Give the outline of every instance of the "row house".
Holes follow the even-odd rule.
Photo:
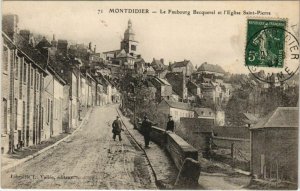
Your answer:
[[[164,59],[163,58],[159,59],[157,59],[153,58],[153,59],[150,65],[151,65],[154,70],[157,77],[160,78],[165,78],[165,77],[167,73],[168,72],[167,67],[164,63]]]
[[[101,106],[105,104],[103,104],[104,102],[102,101],[106,98],[103,97],[104,93],[103,86],[97,79],[96,95],[96,104],[97,106]]]
[[[222,110],[215,110],[215,111],[210,108],[203,108],[205,107],[200,108],[196,107],[194,111],[195,111],[195,116],[196,118],[207,119],[211,119],[213,120],[215,125],[218,126],[224,126],[225,124],[225,112]]]
[[[179,72],[177,73],[169,73],[166,75],[166,79],[171,85],[173,90],[179,97],[182,101],[186,102],[188,99],[188,90],[186,84],[186,77],[184,73],[184,72],[179,73]]]
[[[40,143],[42,138],[43,126],[42,127],[43,117],[42,109],[43,105],[42,96],[43,92],[44,78],[47,74],[44,68],[47,60],[37,51],[33,49],[29,43],[29,39],[24,39],[18,32],[18,17],[15,15],[7,15],[3,17],[3,30],[2,35],[3,43],[2,86],[2,114],[3,120],[1,136],[2,136],[2,140],[1,147],[2,153],[15,150],[13,148],[19,148],[23,146],[28,146]]]
[[[171,115],[176,123],[177,122],[180,120],[180,118],[185,117],[193,118],[194,116],[194,110],[191,106],[190,104],[181,102],[176,102],[164,99],[158,104],[157,109],[158,112],[167,115]]]
[[[1,115],[2,119],[1,144],[1,153],[13,152],[14,149],[38,144],[45,140],[62,133],[69,132],[71,128],[77,128],[79,123],[82,107],[86,107],[110,103],[112,99],[112,95],[118,95],[117,87],[113,87],[108,80],[106,85],[100,82],[88,72],[81,73],[82,60],[69,54],[68,41],[64,40],[60,40],[56,41],[54,36],[50,44],[44,36],[37,44],[29,30],[18,30],[18,15],[4,15],[2,22],[3,29],[2,34],[3,46],[2,59],[2,108]]]
[[[43,127],[44,127],[45,131],[43,135],[43,139],[47,139],[51,137],[56,136],[66,131],[64,130],[63,125],[63,118],[65,114],[66,113],[63,113],[64,93],[64,87],[66,84],[65,80],[62,79],[49,64],[47,67],[47,75],[44,80],[44,84],[43,101],[45,104],[43,108],[42,109],[42,113],[44,113]]]
[[[182,60],[184,61],[175,62],[172,64],[171,65],[171,71],[177,73],[184,73],[186,77],[187,76],[191,76],[192,75],[194,71],[194,67],[192,63],[190,62],[192,61],[186,60]]]
[[[155,87],[156,91],[155,90],[156,95],[155,95],[157,103],[165,99],[169,100],[172,94],[172,87],[169,82],[164,79],[162,79],[157,77],[153,77],[149,79],[149,82]]]

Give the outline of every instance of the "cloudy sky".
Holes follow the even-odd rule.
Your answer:
[[[266,18],[288,18],[288,25],[291,26],[299,23],[299,1],[288,2],[272,1],[264,2],[259,1],[251,2],[243,2],[239,1],[227,2],[216,1],[214,2],[196,2],[194,1],[184,2],[92,2],[94,1],[84,2],[77,1],[71,2],[60,2],[56,1],[50,2],[6,2],[2,4],[3,14],[11,13],[19,15],[19,29],[25,29],[42,34],[50,38],[54,34],[59,39],[66,39],[74,42],[87,44],[90,42],[97,45],[97,52],[119,49],[120,45],[120,41],[127,26],[128,19],[132,20],[134,30],[136,34],[136,38],[139,42],[138,51],[149,62],[154,58],[164,58],[167,63],[170,61],[179,61],[185,59],[191,60],[194,65],[200,65],[204,62],[221,65],[227,71],[234,73],[248,73],[248,69],[244,65],[244,50],[246,42],[246,20],[249,15],[209,15],[205,16],[199,15],[151,14],[116,14],[108,13],[110,8],[129,8],[148,9],[151,11],[169,10],[190,11],[196,10],[201,11],[222,11],[226,10],[237,11],[255,11],[270,12],[271,15],[260,16]],[[98,9],[103,10],[103,13],[98,14]]]

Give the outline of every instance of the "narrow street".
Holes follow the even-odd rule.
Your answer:
[[[45,188],[58,189],[150,189],[156,189],[152,175],[142,151],[126,136],[126,132],[122,133],[122,142],[112,140],[111,125],[117,114],[116,109],[117,105],[111,106],[97,107],[94,108],[86,125],[85,125],[68,139],[52,149],[21,165],[2,173],[2,188],[21,188],[25,189],[34,188],[47,189]]]

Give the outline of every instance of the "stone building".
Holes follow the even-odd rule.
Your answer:
[[[129,20],[128,23],[127,29],[125,30],[123,39],[120,44],[120,49],[104,52],[103,53],[107,61],[109,61],[114,65],[121,67],[127,70],[134,70],[134,66],[136,59],[140,57],[137,52],[138,41],[136,41],[135,37],[135,33],[134,33],[131,20]]]
[[[165,77],[167,73],[168,72],[167,67],[164,63],[164,59],[162,58],[158,60],[158,59],[153,58],[153,59],[150,65],[152,66],[154,70],[157,77],[161,78],[165,78]]]
[[[172,64],[171,65],[171,71],[173,72],[180,73],[184,73],[186,77],[187,76],[191,76],[192,75],[194,71],[194,67],[192,63],[190,62],[192,61],[186,60],[182,60],[184,61],[175,62]]]
[[[2,132],[2,152],[12,151],[13,149],[40,143],[41,139],[43,114],[42,116],[42,103],[43,81],[47,71],[44,70],[47,60],[41,53],[32,47],[28,33],[23,33],[27,35],[21,36],[18,31],[18,15],[4,15],[2,22],[3,51],[2,78],[2,113],[3,117]]]
[[[200,76],[204,74],[213,74],[215,76],[222,76],[220,77],[224,76],[225,72],[223,68],[218,65],[209,64],[206,62],[205,62],[197,69],[196,74],[198,74],[198,76]]]
[[[188,90],[186,84],[187,83],[187,79],[183,72],[179,72],[177,73],[169,73],[166,75],[166,79],[171,85],[173,90],[179,97],[181,101],[186,102],[188,101]]]
[[[288,180],[297,183],[298,179],[298,147],[299,111],[299,107],[279,107],[261,120],[254,126],[250,128],[251,134],[251,173],[260,178],[267,179]]]
[[[181,117],[186,117],[193,118],[194,116],[194,111],[192,107],[187,103],[170,101],[171,100],[166,100],[164,99],[158,104],[157,109],[158,112],[167,115],[172,115],[174,120],[174,121],[178,122],[179,121]]]
[[[163,79],[156,77],[152,77],[147,80],[155,87],[156,91],[155,92],[155,98],[158,103],[165,99],[169,100],[172,94],[172,87],[169,82]]]

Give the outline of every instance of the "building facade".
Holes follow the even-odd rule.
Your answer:
[[[36,50],[29,45],[29,38],[23,38],[18,32],[18,17],[15,15],[4,15],[2,20],[3,24],[2,38],[3,40],[2,89],[2,115],[3,119],[2,134],[2,153],[6,153],[15,149],[40,143],[42,132],[42,117],[41,112],[42,104],[43,80],[46,73],[42,66],[46,64],[46,59]]]
[[[255,126],[250,128],[251,134],[251,173],[259,178],[268,179],[286,180],[294,182],[298,182],[298,172],[297,168],[298,164],[298,137],[299,119],[298,121],[299,113],[299,107],[278,107],[277,109],[258,122]]]
[[[194,117],[194,113],[193,109],[189,104],[181,102],[175,102],[167,100],[163,100],[158,104],[157,109],[158,112],[166,115],[170,115],[173,117],[174,121],[178,122],[179,121],[181,117],[187,117],[192,118]]]

